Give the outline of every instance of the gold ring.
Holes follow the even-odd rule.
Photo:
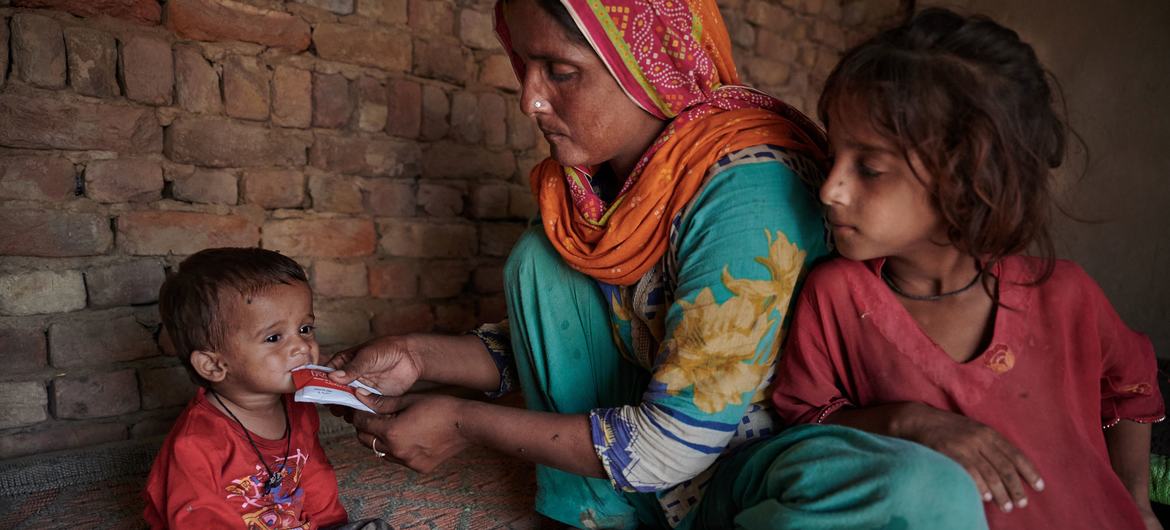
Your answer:
[[[386,456],[385,452],[378,451],[376,447],[377,441],[377,437],[372,437],[371,447],[375,455],[379,458],[382,458]]]

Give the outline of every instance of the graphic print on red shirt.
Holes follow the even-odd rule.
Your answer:
[[[270,440],[251,435],[270,470],[281,477],[280,485],[266,494],[263,487],[269,477],[240,426],[210,404],[204,390],[200,389],[176,422],[155,459],[143,496],[147,504],[144,516],[151,528],[245,528],[249,530],[309,530],[346,522],[347,516],[340,502],[335,474],[317,438],[318,418],[314,405],[295,402],[285,395],[292,431],[285,460],[286,439]]]

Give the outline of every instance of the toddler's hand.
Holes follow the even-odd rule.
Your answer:
[[[1043,490],[1044,483],[1031,463],[1018,448],[990,427],[961,415],[936,409],[923,404],[909,403],[904,412],[904,420],[898,436],[914,441],[931,448],[955,460],[971,474],[985,502],[994,501],[1002,511],[1009,512],[1016,508],[1025,508],[1028,504],[1024,483],[1038,492]]]

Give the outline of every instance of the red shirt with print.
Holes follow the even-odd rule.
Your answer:
[[[1046,486],[1042,493],[1029,492],[1027,507],[1005,514],[989,503],[986,512],[991,529],[1078,528],[1143,528],[1136,505],[1111,466],[1103,430],[1124,419],[1147,424],[1164,418],[1164,405],[1158,389],[1156,363],[1151,341],[1124,325],[1098,285],[1074,263],[1058,259],[1052,276],[1044,283],[1031,285],[1042,262],[1035,258],[1016,256],[1004,260],[992,270],[999,279],[999,302],[989,348],[966,362],[956,362],[926,335],[879,276],[884,260],[860,262],[837,258],[812,270],[798,298],[787,342],[777,369],[773,401],[786,424],[820,423],[842,407],[864,407],[897,402],[917,402],[965,416],[989,426],[1019,448],[1034,463]]]
[[[154,462],[143,493],[147,505],[143,515],[151,528],[246,528],[250,530],[288,529],[309,530],[347,522],[347,515],[341,503],[335,474],[317,437],[319,418],[313,404],[296,402],[286,395],[292,437],[285,463],[286,439],[270,440],[250,435],[269,467],[275,474],[284,462],[281,485],[265,495],[263,487],[267,474],[240,425],[214,407],[208,400],[204,389],[200,389],[176,421]]]

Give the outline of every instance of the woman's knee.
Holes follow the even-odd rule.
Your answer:
[[[550,264],[555,264],[559,257],[553,249],[540,225],[533,225],[524,231],[510,252],[504,267],[504,278],[506,286],[516,286],[540,276],[537,272],[549,268]]]

